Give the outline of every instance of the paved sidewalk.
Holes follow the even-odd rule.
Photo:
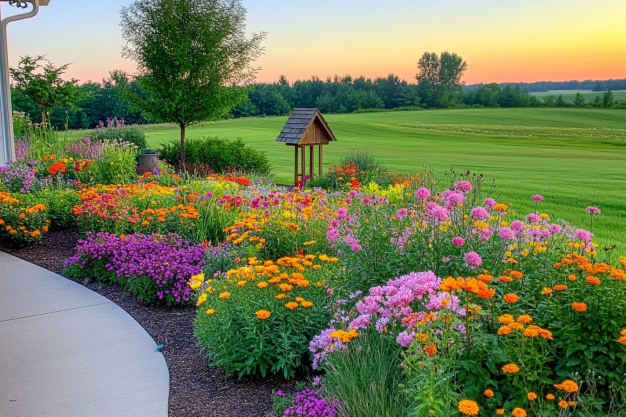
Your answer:
[[[104,297],[56,274],[0,251],[0,417],[166,417],[168,413],[169,372],[162,354],[155,351],[156,343],[141,326],[121,308]]]

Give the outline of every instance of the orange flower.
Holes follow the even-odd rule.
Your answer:
[[[512,329],[508,326],[503,326],[498,329],[498,335],[507,335],[511,333]]]
[[[517,417],[527,417],[527,414],[525,410],[519,407],[517,407],[512,410],[512,416]]]
[[[67,169],[66,170],[66,166],[62,163],[60,162],[56,162],[49,167],[49,170],[50,174],[55,175],[60,172],[63,173],[65,173]]]
[[[224,292],[219,295],[220,300],[221,299],[227,299],[229,298],[231,294],[227,292]]]
[[[505,315],[501,315],[498,319],[498,322],[501,323],[505,324],[509,324],[514,322],[514,319],[512,315],[508,314],[503,314]]]
[[[307,308],[311,307],[313,304],[312,302],[308,301],[305,301],[301,302],[302,307]]]
[[[511,293],[510,294],[506,294],[503,298],[506,303],[513,304],[518,302],[519,301],[519,297],[515,294]]]
[[[264,281],[257,283],[257,287],[261,289],[268,287],[268,283]]]
[[[503,372],[512,374],[516,373],[520,370],[518,366],[514,364],[510,363],[510,364],[505,365],[502,369]]]
[[[555,398],[556,397],[552,394],[550,393],[546,395],[546,399],[550,401],[554,400]]]
[[[465,415],[468,415],[473,416],[478,415],[478,414],[480,410],[478,405],[475,401],[469,400],[461,400],[458,405],[459,412]]]
[[[601,283],[600,279],[594,276],[588,276],[585,280],[586,283],[590,285],[598,285]]]
[[[292,286],[288,284],[283,284],[279,285],[279,287],[281,290],[282,291],[287,292],[291,290],[292,288]]]
[[[264,320],[270,317],[271,316],[271,312],[266,310],[260,310],[255,313],[257,318],[261,320]]]
[[[587,306],[586,303],[573,302],[571,305],[574,310],[578,312],[583,312],[587,310]]]
[[[575,281],[577,279],[576,275],[571,274],[567,276],[568,280],[573,281]]]
[[[503,415],[505,413],[505,409],[499,408],[501,409],[496,409],[496,414],[499,415]]]
[[[511,271],[510,274],[513,278],[520,279],[523,277],[523,273],[519,271]]]
[[[568,289],[567,285],[559,284],[558,284],[554,286],[554,290],[557,291],[561,291],[566,290]]]
[[[544,295],[548,295],[552,294],[553,291],[552,290],[550,287],[544,287],[540,294]]]
[[[571,380],[566,380],[559,384],[554,384],[554,387],[559,390],[565,391],[569,393],[573,393],[578,391],[579,390],[579,386],[578,385],[575,381]]]
[[[489,299],[494,297],[495,295],[495,289],[491,288],[486,288],[488,289],[483,289],[479,290],[478,295],[479,298],[484,299]]]
[[[490,389],[488,389],[484,391],[484,395],[488,398],[493,398],[494,396],[494,392]]]
[[[482,274],[478,276],[478,279],[483,282],[488,283],[492,282],[493,280],[493,276],[486,274]]]
[[[624,336],[622,336],[617,340],[618,342],[619,343],[625,346],[626,346],[626,335]]]
[[[568,408],[568,404],[567,401],[562,400],[558,402],[559,407],[563,408],[564,409]]]
[[[520,330],[524,328],[523,324],[515,322],[508,325],[512,330]]]
[[[48,232],[49,229],[48,226],[43,226],[42,229],[44,232]]]
[[[207,315],[211,315],[215,314],[216,310],[214,309],[208,309],[206,312]]]
[[[496,211],[501,212],[507,210],[508,207],[504,204],[496,204],[493,209]]]
[[[511,277],[504,275],[498,278],[498,282],[503,282],[508,283],[513,282],[513,279]]]
[[[521,315],[517,318],[517,322],[520,323],[529,323],[533,321],[532,317],[528,315]]]
[[[423,347],[424,351],[427,355],[429,357],[433,356],[437,354],[437,345],[435,344],[430,344],[432,345],[427,345]]]
[[[299,305],[295,302],[290,302],[285,305],[288,309],[292,310],[297,308],[298,306]]]
[[[530,401],[535,401],[533,400],[537,399],[537,395],[533,392],[529,392],[527,395],[527,396]]]

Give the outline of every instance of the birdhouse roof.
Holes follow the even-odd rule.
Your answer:
[[[315,127],[323,137],[322,141],[326,143],[329,141],[338,141],[325,120],[317,108],[295,108],[276,140],[276,141],[285,143],[288,145],[303,145],[303,140],[309,142],[305,139],[307,131]],[[315,136],[319,137],[319,133]],[[316,142],[316,144],[324,144]]]

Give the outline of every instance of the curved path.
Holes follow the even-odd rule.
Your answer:
[[[156,344],[144,329],[128,314],[116,304],[78,284],[51,272],[0,251],[0,416],[5,417],[166,417],[168,413],[169,373],[163,355],[155,350]]]

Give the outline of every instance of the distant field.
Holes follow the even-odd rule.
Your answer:
[[[553,95],[557,97],[562,94],[565,101],[568,102],[573,102],[576,94],[578,92],[582,93],[585,98],[587,102],[594,100],[596,96],[602,96],[603,92],[595,92],[588,90],[552,90],[547,92],[532,92],[532,94],[539,98],[542,98],[549,95]],[[619,102],[626,102],[626,90],[617,90],[613,92],[615,99]]]
[[[443,171],[451,167],[484,173],[489,180],[496,179],[495,199],[513,203],[517,212],[524,213],[533,209],[531,194],[541,194],[547,199],[539,206],[545,213],[568,220],[579,227],[589,227],[589,219],[584,211],[587,206],[594,205],[601,208],[603,214],[594,221],[594,229],[601,245],[616,243],[620,253],[626,255],[626,111],[593,109],[475,109],[328,115],[327,120],[339,139],[325,148],[324,159],[326,169],[337,161],[344,152],[352,148],[372,149],[393,172],[418,172],[425,163]],[[217,136],[232,138],[242,137],[247,143],[267,152],[273,165],[276,181],[287,182],[293,179],[293,153],[291,148],[274,141],[287,117],[230,120],[188,129],[188,137]],[[151,145],[156,146],[162,141],[179,139],[177,128],[152,126],[147,131]]]

